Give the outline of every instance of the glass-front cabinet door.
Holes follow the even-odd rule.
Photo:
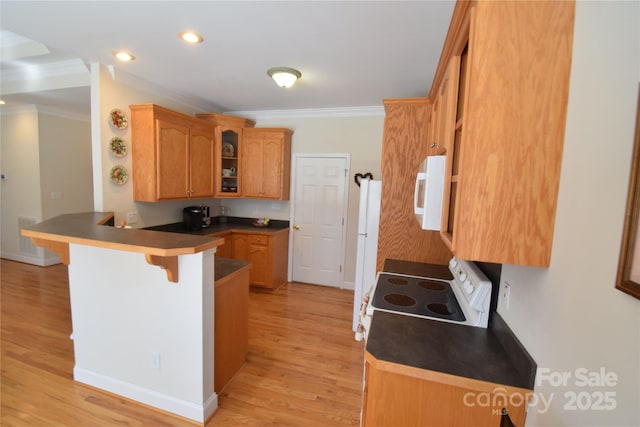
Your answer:
[[[242,128],[226,129],[217,126],[216,131],[216,149],[218,154],[219,162],[216,190],[216,197],[236,197],[240,195],[240,169],[241,165],[239,161],[241,146]]]

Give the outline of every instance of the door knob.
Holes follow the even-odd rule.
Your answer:
[[[293,228],[296,230],[299,230],[300,228],[300,226],[296,224],[296,226],[295,224]]]

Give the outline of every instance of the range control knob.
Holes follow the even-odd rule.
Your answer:
[[[458,264],[458,263],[455,257],[453,258],[451,258],[450,262],[449,260],[449,264],[450,268],[455,268]]]
[[[462,271],[459,276],[460,281],[464,282],[464,280],[465,282],[468,276],[466,275],[468,274],[463,271]]]
[[[463,284],[463,288],[464,290],[467,294],[471,294],[474,290],[474,286],[472,284],[470,280],[466,280]]]

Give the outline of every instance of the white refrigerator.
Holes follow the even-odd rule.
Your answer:
[[[381,198],[381,188],[382,182],[378,180],[361,179],[360,184],[360,196],[358,222],[358,232],[355,285],[352,330],[356,331],[358,324],[361,304],[363,296],[373,286],[376,276],[376,269],[378,238],[378,233]]]

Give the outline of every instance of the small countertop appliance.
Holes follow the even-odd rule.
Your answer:
[[[188,206],[183,209],[183,221],[186,229],[196,230],[201,228],[205,228],[210,226],[210,210],[209,206],[203,205],[198,206]]]

